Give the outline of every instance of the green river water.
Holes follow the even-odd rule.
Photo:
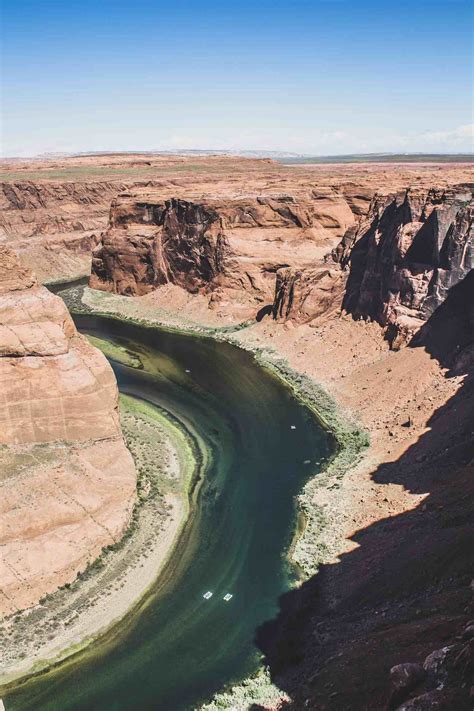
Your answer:
[[[100,317],[82,316],[75,319],[80,330],[123,345],[153,367],[137,370],[112,363],[121,391],[144,399],[167,410],[188,430],[201,453],[200,480],[192,498],[191,515],[172,559],[150,592],[124,621],[73,659],[29,681],[4,697],[6,711],[176,711],[195,708],[224,686],[255,671],[261,660],[254,641],[257,628],[278,613],[278,598],[292,584],[292,574],[285,557],[296,523],[294,497],[332,451],[332,442],[309,412],[276,377],[259,366],[249,353],[223,342],[130,325]],[[210,600],[202,598],[207,589],[214,593]],[[222,599],[226,592],[234,595],[228,603]]]

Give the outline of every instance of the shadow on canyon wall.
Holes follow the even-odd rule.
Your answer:
[[[372,476],[377,483],[401,485],[411,492],[427,495],[415,509],[379,521],[356,532],[351,539],[358,547],[340,557],[340,562],[321,566],[318,574],[281,598],[278,618],[262,626],[257,633],[257,642],[265,657],[275,683],[289,694],[293,701],[287,705],[287,709],[364,710],[394,708],[393,700],[389,702],[389,673],[392,666],[405,662],[422,662],[430,652],[452,642],[467,621],[473,618],[471,582],[473,567],[472,497],[474,490],[474,270],[452,292],[421,330],[410,346],[424,347],[448,369],[446,378],[456,374],[465,376],[461,387],[449,401],[435,412],[427,423],[428,430],[398,460],[379,466]],[[463,689],[448,691],[446,704],[435,708],[459,710],[471,707]]]

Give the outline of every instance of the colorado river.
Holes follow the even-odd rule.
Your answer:
[[[167,568],[148,595],[127,619],[72,660],[26,683],[4,698],[7,711],[126,711],[135,710],[173,711],[195,708],[225,685],[242,678],[257,669],[260,657],[254,642],[257,627],[277,613],[279,596],[290,587],[292,574],[285,557],[296,524],[294,498],[308,477],[318,471],[317,462],[330,455],[332,443],[311,414],[274,375],[259,367],[251,355],[227,343],[134,326],[103,318],[84,316],[76,318],[79,330],[116,342],[143,359],[146,368],[139,370],[113,363],[120,390],[166,409],[188,430],[206,453],[206,467],[192,504],[192,514]],[[202,598],[206,591],[214,592],[209,600]],[[233,596],[228,602],[223,599],[227,592]]]

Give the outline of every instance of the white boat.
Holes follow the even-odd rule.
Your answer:
[[[233,595],[229,593],[227,593],[223,598],[223,600],[227,602],[228,601],[232,599]]]
[[[209,591],[207,591],[204,595],[203,593],[203,598],[207,600],[211,598],[213,596],[213,592]]]
[[[294,430],[296,429],[296,426],[295,425],[291,425],[291,429]]]

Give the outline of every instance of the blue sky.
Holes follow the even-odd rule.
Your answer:
[[[278,150],[318,154],[382,151],[472,151],[473,97],[472,3],[465,0],[416,0],[395,2],[364,0],[258,0],[186,2],[182,0],[3,0],[2,103],[2,151],[4,155],[32,155],[48,151],[129,150],[196,148]]]

